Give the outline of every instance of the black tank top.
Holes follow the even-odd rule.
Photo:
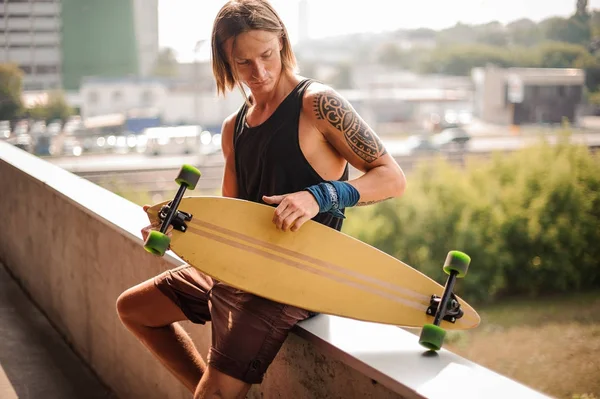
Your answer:
[[[249,127],[245,122],[248,108],[246,104],[242,106],[236,118],[234,138],[234,148],[238,194],[238,198],[264,204],[262,196],[280,195],[301,191],[307,187],[324,181],[312,167],[306,159],[300,148],[298,127],[304,93],[313,80],[304,78],[283,101],[268,119],[259,126]],[[342,220],[327,213],[321,213],[312,219],[340,231],[342,226]],[[348,180],[348,163],[339,180]]]

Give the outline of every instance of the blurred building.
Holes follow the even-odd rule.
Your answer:
[[[205,129],[217,134],[221,129],[221,125],[225,118],[238,109],[244,101],[240,92],[235,90],[224,98],[216,96],[216,89],[199,91],[195,90],[195,86],[184,80],[150,77],[123,77],[119,78],[99,77],[84,78],[81,88],[81,116],[86,120],[90,118],[118,114],[125,115],[127,119],[135,115],[154,116],[158,117],[163,125],[201,125]]]
[[[18,1],[0,0],[0,63],[11,62],[18,64],[24,72],[23,86],[25,90],[41,90],[59,88],[61,84],[61,8],[59,0],[33,1]]]
[[[492,66],[488,66],[484,68],[475,68],[472,73],[475,89],[475,115],[484,122],[506,125],[549,124],[561,123],[564,118],[568,118],[571,123],[576,123],[576,113],[578,106],[582,103],[585,80],[585,73],[582,69],[563,68],[511,68],[505,69]]]
[[[68,91],[79,89],[82,78],[90,76],[114,77],[119,76],[143,76],[148,74],[152,68],[158,53],[158,0],[61,0],[62,20],[62,68],[64,89]]]
[[[138,57],[138,65],[140,76],[146,76],[150,75],[154,67],[159,51],[158,20],[158,0],[133,0],[134,12],[135,33],[137,45]]]
[[[442,75],[423,75],[404,70],[398,70],[374,63],[369,64],[353,65],[351,76],[353,90],[340,90],[367,122],[381,134],[391,134],[422,129],[433,130],[446,124],[457,124],[459,116],[463,123],[471,118],[473,98],[473,83],[470,77]]]
[[[0,62],[13,62],[18,64],[24,72],[24,88],[27,92],[62,88],[68,91],[78,91],[82,78],[89,76],[145,76],[151,71],[158,53],[158,0],[0,0]]]

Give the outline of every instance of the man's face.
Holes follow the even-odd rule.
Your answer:
[[[271,32],[259,30],[253,30],[238,35],[234,42],[233,38],[227,40],[224,45],[224,49],[229,56],[230,65],[237,71],[239,79],[250,88],[252,92],[256,94],[267,92],[273,89],[280,76],[282,70],[282,66],[280,54],[282,44],[278,34]]]

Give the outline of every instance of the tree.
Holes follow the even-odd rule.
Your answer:
[[[441,30],[438,35],[438,43],[444,44],[459,43],[470,43],[474,42],[475,34],[473,27],[469,25],[458,22],[457,24],[452,27]]]
[[[417,28],[419,29],[410,30],[406,32],[406,37],[409,39],[428,39],[435,40],[437,36],[437,32],[435,30],[427,28]]]
[[[339,89],[350,89],[353,87],[352,78],[352,73],[350,65],[346,64],[347,63],[343,63],[338,65],[337,72],[333,78],[332,85]]]
[[[36,104],[32,107],[27,109],[28,116],[34,119],[50,122],[56,120],[60,120],[64,123],[74,112],[73,108],[68,105],[61,91],[56,91],[49,93],[47,102]]]
[[[529,19],[520,19],[509,23],[506,27],[509,44],[529,47],[537,44],[542,41],[543,37],[539,27],[535,22]]]
[[[377,61],[382,64],[388,66],[395,67],[402,66],[403,64],[404,53],[397,45],[392,42],[385,42],[377,51]]]
[[[478,67],[483,67],[487,64],[493,64],[500,67],[507,67],[512,66],[512,62],[510,58],[510,52],[500,47],[482,45],[478,44],[472,45],[464,45],[440,48],[431,53],[431,57],[423,62],[419,68],[422,73],[436,73],[463,76],[468,76],[473,68]]]
[[[19,116],[22,110],[22,102],[21,98],[22,92],[22,83],[23,73],[17,64],[0,64],[0,120],[12,120]]]
[[[590,22],[591,36],[595,38],[600,36],[600,11],[594,10],[590,18]]]
[[[66,101],[63,93],[59,91],[54,92],[50,93],[46,107],[47,111],[47,121],[50,121],[60,119],[63,123],[67,121],[68,118],[74,114],[74,110],[68,105]]]
[[[540,66],[547,68],[590,68],[596,65],[597,63],[596,59],[587,50],[587,49],[579,45],[557,42],[548,42],[541,45],[538,50]]]
[[[484,44],[496,46],[504,46],[509,43],[509,39],[506,33],[502,31],[498,30],[484,30],[477,34],[477,42]]]
[[[475,27],[474,29],[476,33],[475,39],[479,43],[496,46],[504,46],[508,44],[508,38],[507,33],[505,27],[500,23],[496,21],[480,25]]]
[[[589,20],[590,16],[588,9],[588,0],[577,0],[575,17],[584,22],[586,22]]]
[[[152,73],[154,76],[167,77],[172,77],[177,76],[178,72],[178,62],[176,58],[174,50],[170,48],[164,48],[159,51]]]
[[[574,16],[567,19],[559,17],[553,17],[545,20],[540,23],[540,27],[546,39],[552,41],[566,42],[588,46],[591,38],[591,30],[587,21],[583,21]]]

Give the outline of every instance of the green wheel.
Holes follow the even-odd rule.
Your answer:
[[[184,164],[181,168],[179,173],[175,181],[180,185],[187,185],[189,190],[194,190],[196,185],[198,181],[201,176],[201,172],[196,168],[188,164]]]
[[[458,273],[457,276],[459,278],[463,278],[467,273],[468,269],[471,259],[468,255],[462,252],[458,251],[450,251],[448,254],[443,267],[444,272],[450,275],[451,271],[455,271]]]
[[[170,245],[170,237],[158,231],[151,231],[146,240],[144,245],[144,249],[148,252],[159,256],[163,256],[168,249]]]
[[[433,324],[424,325],[420,335],[419,344],[428,349],[433,351],[437,351],[441,349],[446,333],[446,331],[440,327]]]

